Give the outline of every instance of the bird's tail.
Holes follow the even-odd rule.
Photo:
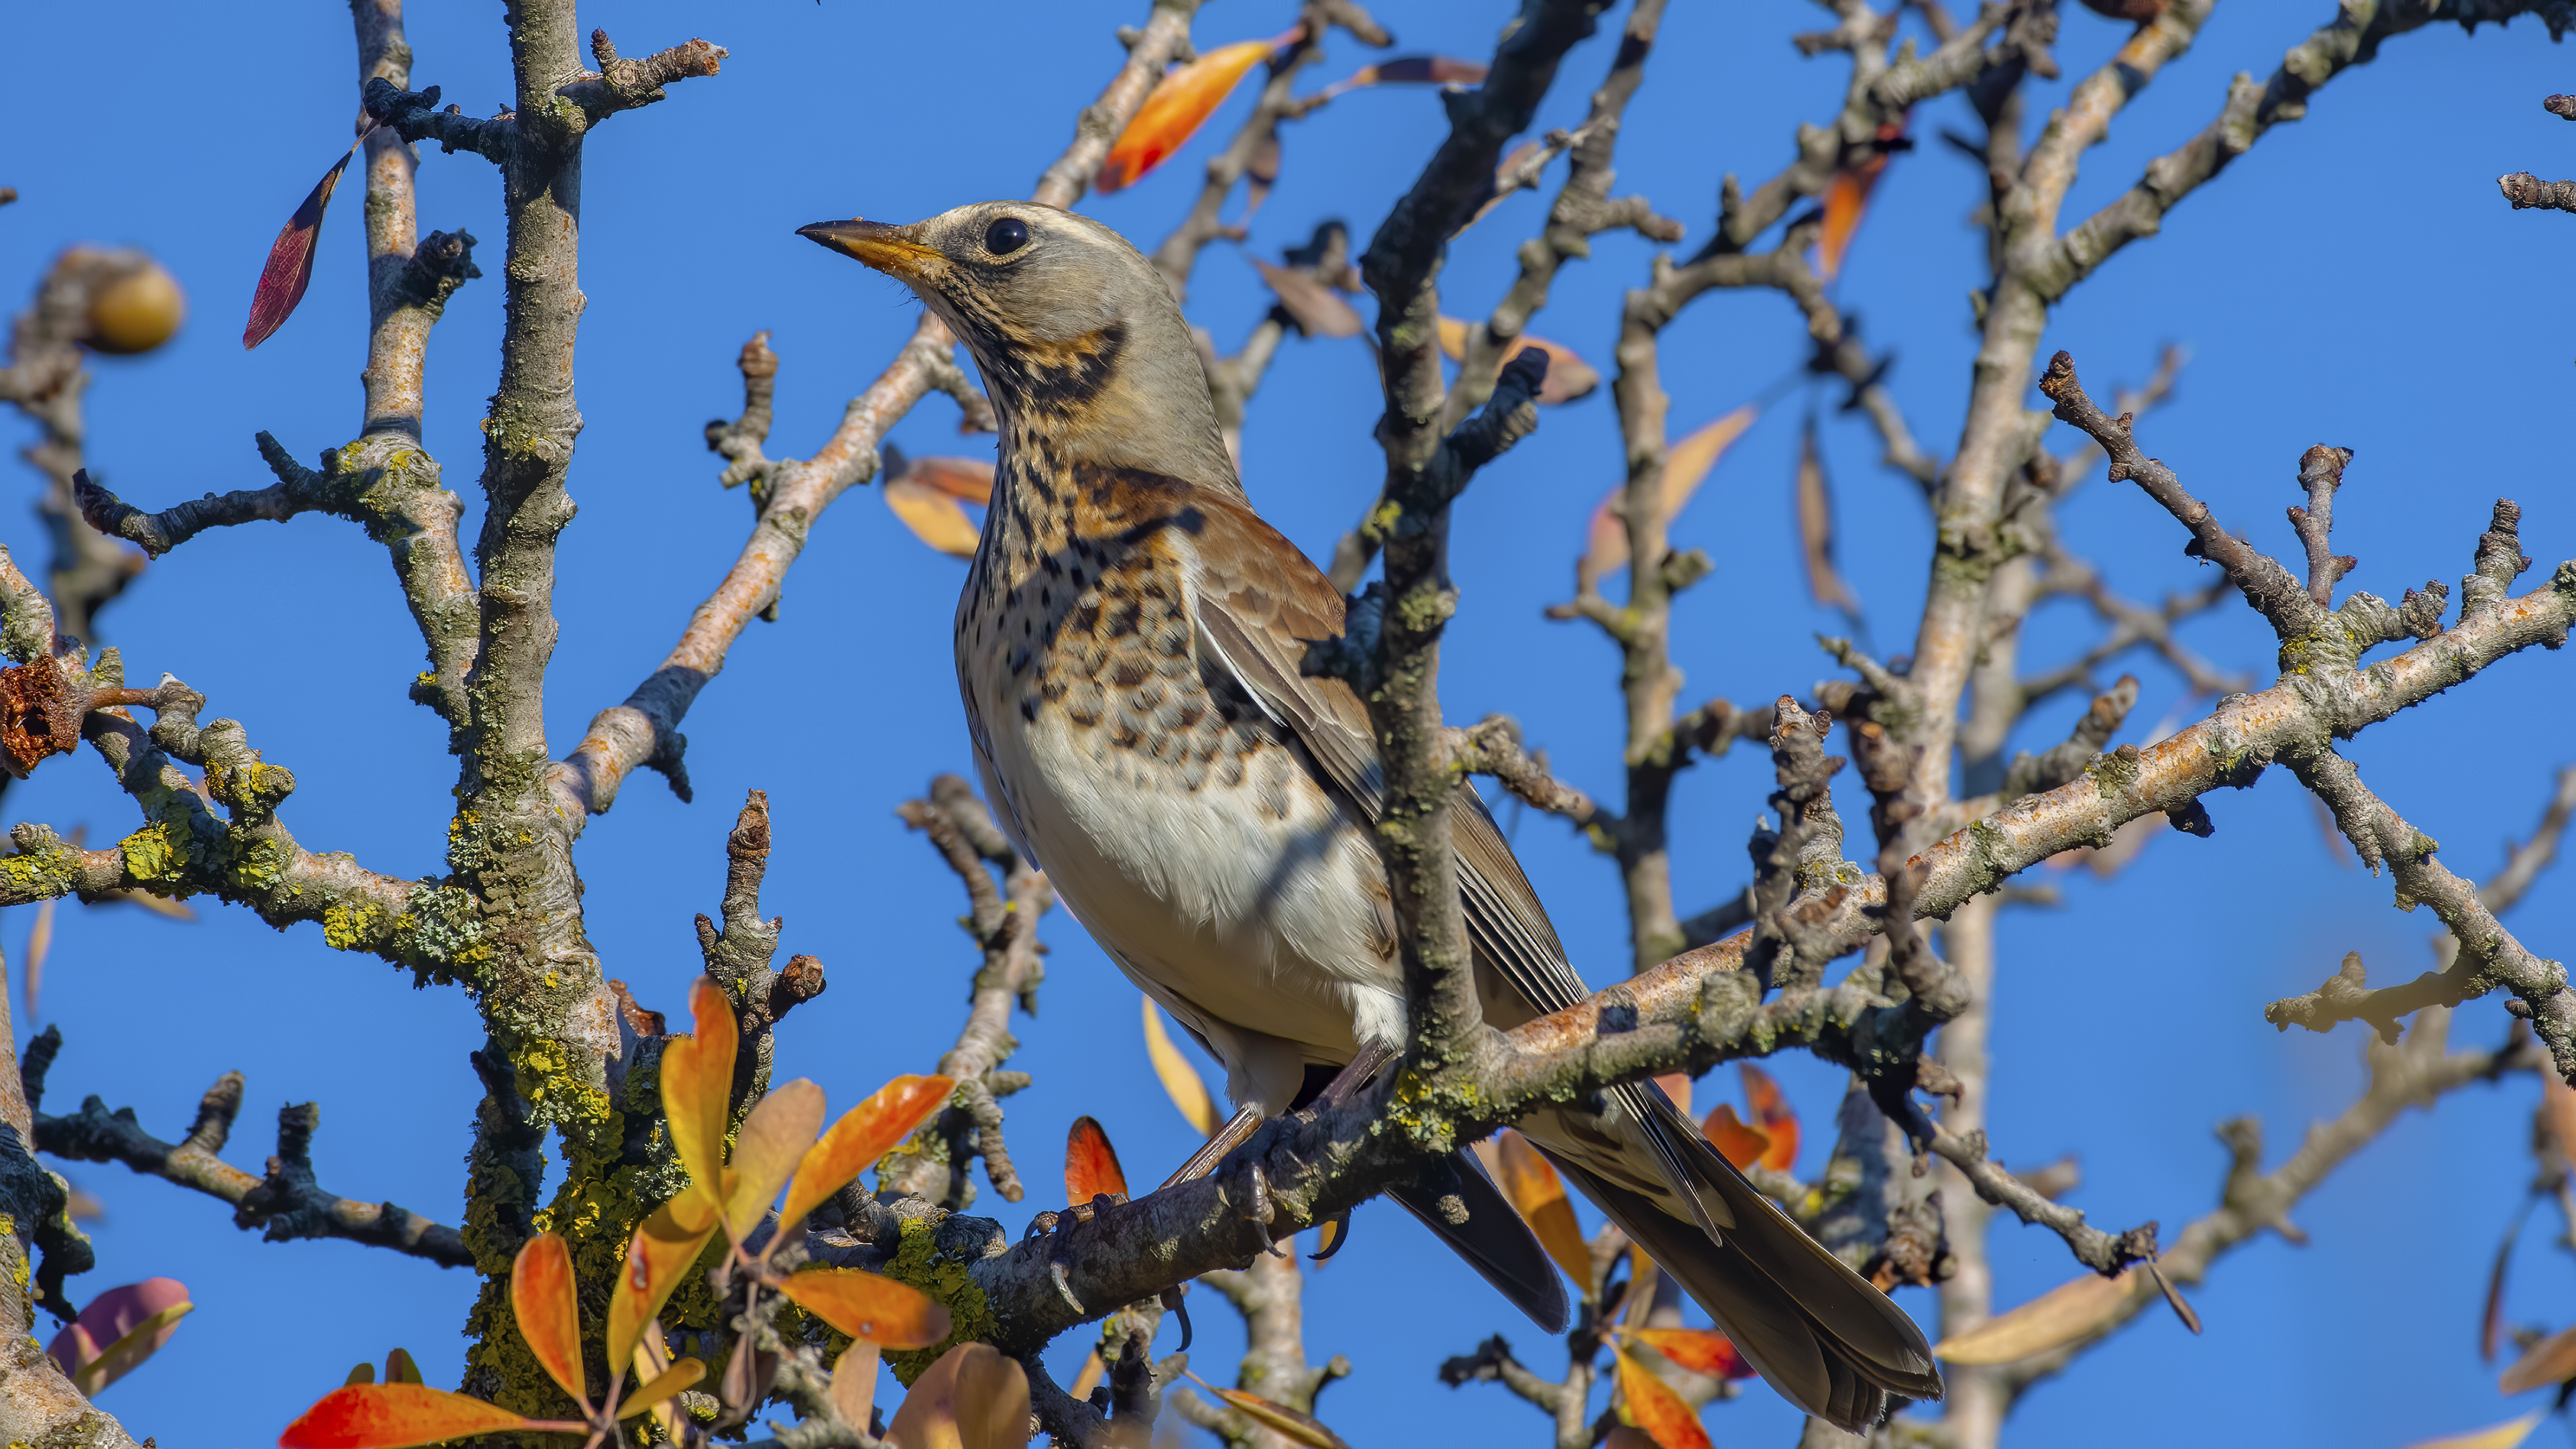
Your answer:
[[[1569,1306],[1560,1274],[1531,1229],[1484,1172],[1471,1153],[1461,1150],[1451,1158],[1464,1219],[1453,1224],[1431,1191],[1412,1183],[1390,1188],[1387,1195],[1412,1214],[1549,1335],[1565,1332],[1569,1321]]]
[[[1937,1401],[1943,1388],[1926,1339],[1917,1325],[1882,1293],[1807,1235],[1722,1157],[1653,1083],[1613,1088],[1609,1112],[1598,1116],[1562,1108],[1543,1109],[1518,1124],[1577,1187],[1707,1310],[1765,1380],[1804,1409],[1848,1431],[1860,1432],[1883,1415],[1888,1395]]]

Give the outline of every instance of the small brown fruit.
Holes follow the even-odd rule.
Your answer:
[[[85,340],[95,351],[126,356],[147,352],[170,340],[183,322],[186,310],[184,296],[174,277],[156,263],[147,263],[98,287],[92,294],[87,315],[88,332]]]

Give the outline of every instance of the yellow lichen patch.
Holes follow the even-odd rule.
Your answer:
[[[937,1230],[932,1222],[910,1218],[901,1224],[901,1247],[883,1270],[885,1276],[913,1287],[943,1304],[952,1316],[952,1333],[938,1344],[913,1352],[888,1352],[886,1361],[900,1382],[908,1386],[949,1348],[963,1342],[992,1340],[998,1332],[999,1322],[984,1291],[970,1276],[967,1263],[941,1252],[936,1242]]]
[[[172,842],[167,822],[155,820],[119,842],[128,873],[140,880],[156,880],[174,874],[182,856]]]
[[[366,949],[390,929],[393,920],[382,909],[362,899],[333,905],[325,910],[322,920],[327,945],[338,950]]]

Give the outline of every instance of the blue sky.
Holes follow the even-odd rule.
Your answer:
[[[905,218],[1027,189],[1121,57],[1110,32],[1141,5],[991,5],[964,31],[944,6],[630,3],[589,13],[635,55],[698,33],[733,50],[722,74],[602,128],[586,155],[582,412],[548,708],[557,753],[651,669],[741,541],[743,500],[718,489],[699,425],[740,405],[734,352],[763,327],[783,360],[773,455],[811,452],[913,324],[909,296],[791,234],[823,217]],[[2180,342],[2193,362],[2143,436],[2232,527],[2285,555],[2297,455],[2316,441],[2355,447],[2336,537],[2374,593],[2461,574],[2495,496],[2519,499],[2536,580],[2576,549],[2576,501],[2562,440],[2576,218],[2507,210],[2493,177],[2576,172],[2576,132],[2541,111],[2564,56],[2527,20],[2502,32],[2435,29],[2393,41],[2070,297],[2042,348],[2071,348],[2098,395]],[[698,963],[689,917],[717,903],[725,832],[745,788],[770,791],[778,836],[766,901],[833,983],[779,1038],[779,1064],[848,1103],[893,1073],[926,1069],[954,1034],[972,962],[953,882],[891,812],[934,773],[966,766],[945,628],[960,573],[856,492],[820,525],[773,625],[755,625],[687,721],[697,805],[641,777],[581,843],[592,939],[648,1005],[676,1012]],[[145,247],[178,273],[195,311],[181,338],[149,359],[101,361],[90,397],[91,467],[144,506],[267,481],[250,441],[263,428],[307,459],[355,434],[365,301],[356,193],[331,216],[305,308],[255,354],[234,340],[275,228],[346,142],[353,103],[350,29],[332,6],[156,8],[148,54],[184,60],[138,91],[136,16],[110,7],[23,7],[4,23],[19,66],[0,104],[17,204],[0,213],[0,295],[24,297],[56,249],[78,240]],[[2280,1157],[2359,1088],[2357,1034],[2276,1036],[2260,1012],[2359,949],[2383,982],[2426,969],[2429,920],[2328,849],[2295,782],[2281,771],[2209,801],[2215,839],[2161,838],[2115,886],[2069,879],[2066,909],[2005,918],[1992,1131],[2007,1161],[2083,1157],[2081,1205],[2106,1227],[2209,1211],[2226,1161],[2210,1127],[2255,1113]],[[2013,1424],[2019,1442],[2391,1444],[2508,1417],[2473,1346],[2486,1262],[2529,1174],[2527,1080],[2410,1116],[2299,1210],[2311,1247],[2265,1238],[2229,1257],[2198,1296],[2206,1337],[2154,1315],[2030,1397]],[[49,1105],[97,1093],[173,1138],[219,1072],[246,1070],[250,1099],[227,1159],[257,1170],[278,1105],[318,1099],[323,1182],[456,1221],[479,1030],[465,998],[222,909],[184,927],[124,907],[63,914],[38,1018],[67,1033]],[[285,818],[303,841],[403,877],[439,871],[453,774],[436,721],[403,698],[419,649],[380,550],[343,522],[316,517],[207,534],[154,566],[104,621],[134,677],[180,674],[301,782]],[[405,1345],[436,1384],[459,1374],[469,1277],[343,1243],[260,1244],[210,1201],[106,1165],[72,1172],[110,1210],[83,1293],[161,1273],[186,1279],[199,1308],[166,1351],[102,1402],[172,1444],[259,1445],[359,1359]],[[1616,798],[1615,657],[1588,628],[1542,621],[1621,454],[1606,392],[1555,412],[1460,507],[1447,713],[1514,712],[1569,779]],[[1320,1407],[1351,1442],[1543,1443],[1538,1416],[1496,1387],[1440,1388],[1434,1367],[1499,1328],[1544,1370],[1559,1354],[1403,1218],[1377,1208],[1311,1289],[1308,1345],[1357,1365]],[[1676,6],[1622,137],[1619,180],[1705,236],[1721,175],[1766,178],[1840,101],[1843,61],[1799,59],[1785,37],[1823,22],[1812,5]],[[2350,745],[2364,776],[2470,875],[2492,871],[2576,746],[2570,660],[2534,651]],[[1790,522],[1795,397],[1729,454],[1675,534],[1720,562],[1675,620],[1689,697],[1805,694],[1834,668],[1810,639],[1841,624],[1805,601]],[[1934,143],[1891,166],[1841,282],[1927,448],[1954,446],[1974,347],[1966,294],[1982,281],[1976,169]],[[1011,1138],[1039,1181],[1073,1115],[1100,1117],[1140,1178],[1190,1145],[1140,1049],[1134,995],[1068,918],[1054,917],[1041,1017],[1019,1027],[1036,1090],[1011,1101]],[[1376,383],[1358,342],[1290,342],[1249,412],[1247,487],[1291,539],[1322,554],[1373,491]],[[1272,257],[1330,216],[1369,232],[1444,130],[1432,94],[1358,92],[1298,125],[1249,249]],[[2114,123],[2067,206],[2080,218],[2213,116],[2234,73],[2265,74],[2332,6],[2235,2]],[[1875,468],[1875,437],[1827,408],[1844,561],[1885,649],[1912,638],[1930,532],[1912,483]],[[1776,295],[1710,295],[1665,334],[1676,434],[1755,396],[1804,356],[1802,330]],[[470,505],[500,321],[491,277],[461,292],[432,341],[428,443]],[[1675,819],[1680,905],[1695,910],[1736,889],[1768,762],[1744,750],[1684,778]],[[2142,496],[2094,479],[2062,513],[2069,541],[2141,600],[2199,582],[2178,528]],[[1553,821],[1524,820],[1516,841],[1586,976],[1611,980],[1626,954],[1616,875]],[[420,6],[409,20],[418,82],[483,115],[511,92],[495,7]],[[1608,366],[1621,292],[1645,276],[1648,244],[1614,235],[1562,274],[1537,330]],[[1084,208],[1149,247],[1181,216],[1244,98],[1144,185]],[[86,758],[9,791],[6,816],[122,834],[133,808]],[[1489,308],[1545,202],[1521,195],[1465,238],[1445,276],[1450,312]],[[421,170],[423,228],[471,229],[495,272],[503,231],[488,165],[431,151]],[[1408,51],[1489,54],[1500,5],[1393,0],[1378,12]],[[1252,268],[1221,243],[1202,259],[1191,313],[1230,348],[1267,306]],[[2003,1226],[1992,1243],[2006,1303],[2071,1275],[2054,1237]],[[2187,631],[2222,666],[2268,676],[2268,631],[2232,604]],[[1760,1390],[1709,1414],[1719,1442],[1790,1443],[1795,1416]],[[1615,45],[1616,17],[1569,61],[1540,124],[1573,124]],[[1774,1064],[1811,1124],[1805,1170],[1820,1167],[1837,1074],[1788,1057]],[[2563,1327],[2565,1255],[2524,1252],[2515,1316]],[[2511,922],[2544,955],[2576,936],[2563,868]],[[1226,0],[1201,15],[1203,44],[1275,33],[1292,7]],[[2060,55],[2071,78],[2106,60],[2125,30],[2068,6]],[[912,454],[979,452],[934,400],[892,434]],[[2086,621],[2057,604],[2028,633],[2035,664],[2081,649]],[[1200,1302],[1200,1370],[1228,1378],[1236,1334],[1214,1298]],[[2177,703],[2181,682],[2149,660],[2131,741]],[[2459,1013],[2460,1040],[2496,1040],[2506,1018],[2492,1001]],[[0,539],[34,569],[42,535],[11,507]],[[1920,109],[1915,134],[1974,125],[1953,97]],[[2037,712],[2022,746],[2062,739],[2073,699]],[[1339,36],[1315,86],[1366,55]],[[0,920],[14,960],[33,916]],[[998,1213],[1016,1233],[1046,1193]]]

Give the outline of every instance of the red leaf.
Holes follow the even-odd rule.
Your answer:
[[[1792,1170],[1796,1160],[1799,1142],[1798,1120],[1777,1085],[1766,1073],[1749,1063],[1740,1063],[1740,1069],[1748,1103],[1756,1125],[1771,1139],[1771,1145],[1759,1161],[1764,1167],[1780,1171]]]
[[[523,1416],[484,1401],[415,1384],[347,1385],[325,1396],[285,1429],[279,1440],[280,1449],[397,1449],[515,1428],[530,1423]]]
[[[1721,1331],[1677,1328],[1639,1328],[1626,1331],[1627,1336],[1647,1346],[1678,1367],[1700,1374],[1733,1380],[1754,1377],[1756,1372],[1729,1338]]]
[[[1125,1198],[1129,1189],[1114,1149],[1102,1127],[1087,1115],[1076,1118],[1070,1130],[1066,1150],[1065,1179],[1068,1203],[1075,1205],[1089,1204],[1099,1194]]]
[[[280,231],[265,262],[255,293],[243,338],[245,350],[254,349],[277,331],[301,302],[311,278],[315,250],[325,209],[351,158],[372,132],[372,127],[323,176]]]
[[[1720,1103],[1702,1124],[1703,1133],[1723,1157],[1740,1170],[1761,1161],[1772,1145],[1768,1134],[1747,1125],[1738,1118],[1731,1104]]]

